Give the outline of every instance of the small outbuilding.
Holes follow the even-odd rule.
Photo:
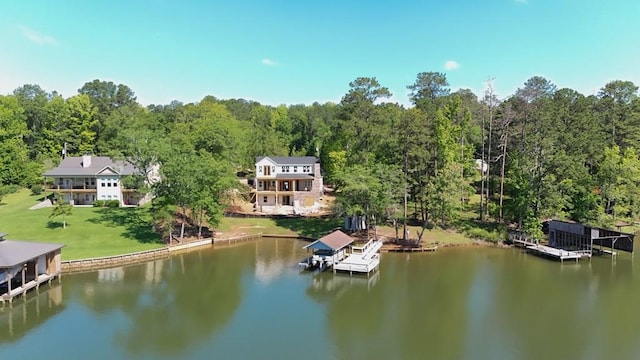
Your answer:
[[[53,279],[61,276],[61,248],[65,245],[57,244],[10,240],[5,240],[6,234],[0,232],[0,302],[10,301],[16,296],[25,294],[28,290],[39,287],[39,285],[45,282],[49,282]]]
[[[304,249],[311,250],[313,251],[313,255],[307,259],[307,261],[299,264],[303,268],[317,267],[323,269],[332,266],[343,259],[347,256],[347,247],[354,242],[354,239],[341,231],[337,230],[319,239],[304,247]]]
[[[556,248],[571,250],[586,250],[593,251],[597,246],[600,252],[604,251],[605,247],[610,249],[610,251],[617,250],[629,252],[634,252],[634,234],[628,233],[581,224],[556,220],[552,220],[548,223],[549,239],[549,245]]]

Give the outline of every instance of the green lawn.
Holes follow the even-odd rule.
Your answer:
[[[337,228],[341,228],[342,222],[341,218],[337,220],[330,218],[283,218],[279,219],[259,218],[223,218],[217,230],[222,233],[222,237],[239,235],[243,233],[248,234],[257,234],[261,233],[266,234],[300,235],[314,238],[318,238],[328,233]],[[474,242],[473,240],[460,233],[450,230],[444,230],[436,227],[431,230],[426,230],[423,236],[423,242],[427,244],[434,243],[455,245],[470,244]],[[395,229],[391,226],[378,226],[378,235],[391,239],[395,238]],[[422,228],[418,226],[408,226],[409,235],[411,239],[417,239],[417,233]],[[399,236],[402,237],[402,227],[399,231]]]
[[[252,234],[257,234],[298,235],[316,238],[324,235],[341,225],[341,222],[333,219],[325,218],[278,218],[274,219],[268,218],[244,218],[224,217],[221,221],[217,231],[222,233],[223,237],[238,235],[241,233]]]
[[[29,210],[42,196],[31,196],[29,190],[24,189],[16,193],[4,197],[0,206],[0,232],[8,233],[8,239],[56,243],[67,245],[62,249],[62,258],[66,260],[115,255],[163,247],[160,237],[153,232],[149,223],[148,207],[136,208],[73,208],[72,215],[67,217],[67,227],[63,230],[61,217],[50,219],[52,208],[45,208],[37,210]]]
[[[97,257],[122,254],[162,247],[163,243],[157,234],[153,232],[149,223],[149,207],[135,208],[73,208],[72,215],[67,217],[67,228],[63,230],[61,217],[50,219],[52,208],[29,210],[31,206],[37,203],[42,196],[31,196],[29,190],[24,189],[16,193],[5,196],[0,207],[0,232],[8,233],[10,239],[66,244],[61,254],[64,260]],[[283,218],[279,219],[261,218],[230,218],[224,217],[217,230],[223,237],[244,234],[270,234],[297,235],[318,238],[341,226],[343,221],[329,218]],[[470,244],[472,240],[454,231],[444,230],[437,228],[425,231],[423,243],[455,244]],[[378,234],[390,238],[395,238],[395,230],[389,226],[378,226]],[[420,227],[410,226],[409,231],[410,238],[416,238]]]

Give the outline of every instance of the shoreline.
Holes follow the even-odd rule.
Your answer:
[[[86,272],[109,268],[133,265],[146,262],[153,260],[167,258],[174,254],[181,253],[185,253],[211,246],[233,244],[248,241],[257,240],[261,240],[265,238],[286,238],[307,241],[312,241],[316,239],[307,236],[292,234],[245,234],[227,237],[215,238],[214,237],[186,242],[182,244],[166,246],[161,248],[130,253],[108,256],[91,258],[68,260],[62,260],[62,274],[68,274]],[[399,252],[421,253],[424,252],[434,252],[439,248],[460,248],[483,247],[494,247],[507,248],[508,246],[485,241],[474,241],[473,243],[463,244],[450,243],[446,244],[427,244],[428,246],[435,245],[435,250],[428,248],[415,248],[408,250],[395,250],[391,247],[392,243],[386,242],[381,251],[382,253]]]

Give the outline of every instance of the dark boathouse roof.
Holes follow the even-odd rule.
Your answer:
[[[37,258],[42,255],[55,251],[63,247],[65,245],[57,244],[44,243],[9,240],[3,240],[5,234],[1,234],[4,236],[0,236],[0,268],[10,268],[24,263]]]
[[[330,234],[323,237],[308,245],[304,247],[305,249],[309,248],[319,250],[331,250],[336,251],[341,249],[345,247],[354,242],[354,239],[349,236],[341,231],[337,230]]]

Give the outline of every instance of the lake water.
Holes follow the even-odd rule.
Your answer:
[[[61,283],[18,300],[0,311],[0,359],[105,359],[128,358],[155,359],[603,359],[640,359],[640,278],[631,255],[621,254],[614,262],[609,258],[595,258],[591,261],[559,263],[527,255],[516,249],[480,248],[446,249],[426,254],[383,254],[380,271],[370,277],[345,275],[300,273],[295,265],[307,254],[301,248],[305,243],[289,239],[266,239],[259,241],[206,249],[134,266],[64,276]]]

